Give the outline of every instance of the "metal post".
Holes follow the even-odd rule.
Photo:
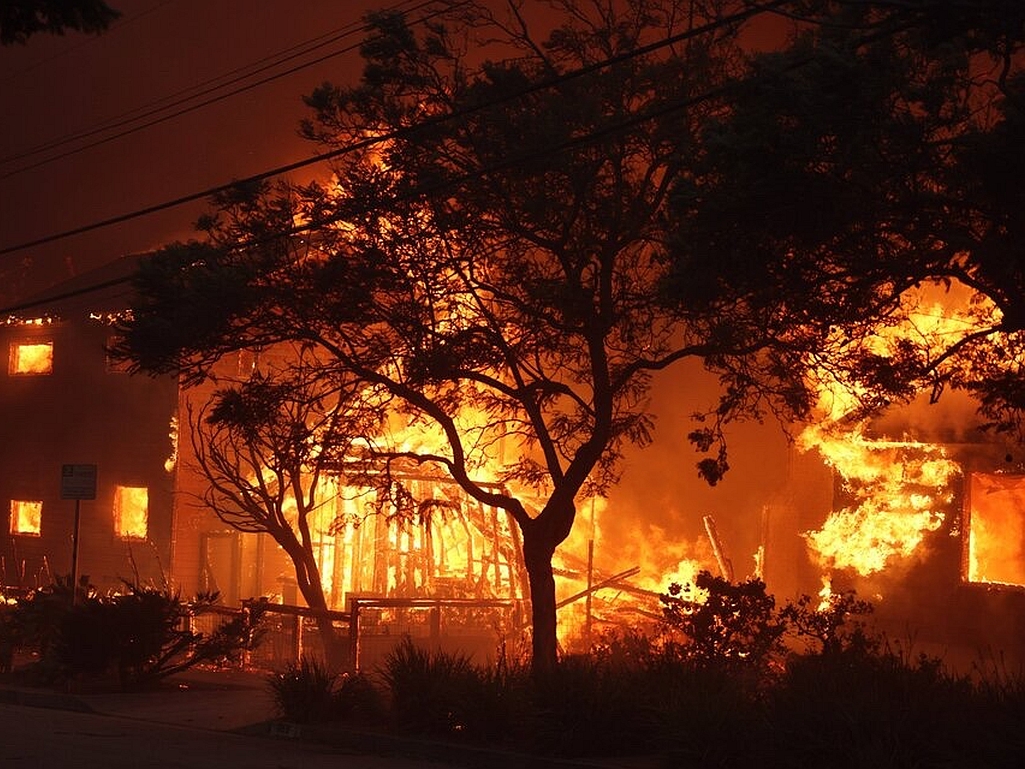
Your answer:
[[[350,629],[352,663],[353,671],[358,673],[360,669],[360,608],[358,599],[351,598],[351,614],[349,623]]]
[[[587,584],[587,592],[585,602],[586,609],[585,632],[585,641],[588,653],[590,652],[592,631],[592,602],[594,542],[592,538],[588,543]]]
[[[303,617],[298,613],[294,614],[293,637],[293,653],[296,664],[301,663],[303,657],[302,653],[303,645]]]
[[[441,633],[441,615],[440,604],[430,609],[429,618],[430,632],[430,636],[433,641],[438,642],[440,641]]]
[[[76,498],[75,503],[74,523],[72,539],[72,555],[71,578],[72,603],[77,605],[78,597],[79,565],[78,567],[79,555],[80,519],[80,500]]]

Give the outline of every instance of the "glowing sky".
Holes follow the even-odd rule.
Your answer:
[[[103,35],[34,36],[26,45],[0,47],[0,160],[0,250],[201,191],[305,157],[311,150],[296,134],[297,121],[306,113],[300,97],[325,80],[346,82],[359,72],[354,53],[334,55],[323,62],[131,134],[81,151],[76,149],[254,81],[355,45],[361,36],[351,32],[365,10],[396,2],[365,0],[216,0],[111,0],[124,16]],[[34,266],[25,289],[34,290],[128,253],[145,250],[176,238],[189,237],[202,204],[194,204],[0,257],[0,268],[31,258]],[[263,60],[333,32],[338,35],[351,34],[294,60],[165,111],[154,110],[214,85],[213,79],[255,69]],[[153,112],[152,116],[39,153],[31,150],[115,122],[127,121],[141,112]],[[28,165],[71,151],[68,155],[27,170]],[[9,275],[1,297],[12,292]]]

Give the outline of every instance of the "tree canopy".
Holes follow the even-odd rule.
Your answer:
[[[390,11],[371,15],[361,81],[353,86],[323,85],[306,98],[312,114],[301,130],[331,158],[331,178],[307,184],[247,185],[220,197],[202,224],[206,241],[167,249],[144,268],[121,350],[141,371],[182,371],[188,381],[200,381],[226,353],[292,343],[314,351],[322,391],[351,393],[345,407],[378,415],[385,409],[437,438],[414,447],[369,429],[358,443],[361,458],[386,469],[402,462],[445,472],[473,498],[506,511],[521,529],[532,600],[535,665],[550,666],[557,656],[552,554],[573,527],[577,500],[615,483],[623,448],[647,443],[654,423],[646,401],[652,376],[683,359],[698,360],[722,378],[723,393],[691,435],[708,456],[698,470],[713,483],[728,469],[723,426],[732,419],[769,412],[788,419],[809,415],[817,389],[808,372],[823,371],[863,388],[868,403],[906,395],[923,366],[913,349],[882,354],[870,344],[879,320],[897,315],[905,290],[957,263],[934,246],[933,220],[918,214],[945,196],[950,132],[967,108],[954,97],[976,50],[1001,50],[1000,28],[978,24],[966,35],[938,11],[960,12],[957,3],[911,4],[776,2],[764,7],[801,14],[793,44],[781,53],[748,54],[742,45],[748,22],[766,8],[737,0],[694,3],[681,0],[557,0],[558,20],[546,28],[520,4],[451,3],[447,15],[417,22]]]
[[[0,5],[0,44],[7,45],[18,43],[25,44],[31,36],[40,33],[62,35],[68,30],[97,34],[107,29],[111,23],[120,17],[121,13],[101,0],[5,0]]]
[[[967,4],[938,1],[906,4],[833,2],[820,5],[825,14],[799,29],[786,49],[752,56],[743,84],[729,111],[708,125],[700,184],[680,190],[680,241],[676,291],[682,302],[693,303],[696,291],[729,298],[728,287],[756,307],[776,307],[781,279],[809,302],[798,309],[813,325],[825,318],[848,337],[812,368],[824,377],[839,377],[873,395],[862,400],[867,411],[930,389],[935,397],[948,385],[973,392],[993,427],[1020,432],[1022,401],[1019,364],[1022,273],[1018,243],[1022,161],[1022,46],[1025,41],[1025,7],[998,1]],[[948,328],[943,338],[916,332],[909,318],[915,308],[912,292],[928,284],[967,286],[976,295],[958,330]],[[863,323],[887,330],[892,340],[882,347],[874,336],[850,332]]]

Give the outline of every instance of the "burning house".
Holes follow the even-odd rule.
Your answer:
[[[573,534],[556,555],[561,627],[565,633],[656,619],[659,593],[704,568],[737,580],[759,575],[778,600],[853,590],[876,605],[876,621],[890,638],[965,667],[985,652],[1025,661],[1025,467],[1015,452],[974,430],[973,404],[948,397],[936,406],[903,408],[868,422],[825,421],[809,428],[788,448],[778,435],[752,450],[753,463],[779,471],[770,479],[734,471],[747,496],[708,510],[678,471],[657,474],[669,498],[686,500],[667,514],[662,500],[663,528],[651,526],[636,497],[653,495],[651,479],[622,483],[607,499],[584,502]],[[304,605],[294,564],[273,536],[255,526],[217,516],[204,500],[209,481],[196,467],[195,445],[189,439],[190,403],[201,402],[213,384],[185,391],[174,377],[129,376],[106,356],[115,316],[126,308],[127,283],[139,257],[128,257],[54,288],[1,326],[9,366],[0,386],[4,440],[0,445],[0,501],[9,516],[0,530],[0,589],[33,588],[71,572],[76,501],[61,497],[61,466],[77,463],[97,466],[95,499],[82,500],[78,570],[100,589],[118,588],[123,580],[168,583],[185,594],[218,591],[227,607],[258,596],[283,605]],[[341,613],[364,601],[364,621],[381,635],[406,632],[398,607],[442,600],[505,612],[501,622],[490,616],[482,623],[515,630],[527,591],[517,530],[502,512],[468,499],[452,484],[424,475],[396,473],[393,500],[336,472],[321,477],[307,515],[326,606]],[[221,362],[227,372],[240,377],[261,363],[247,354]],[[453,623],[494,641],[495,627],[480,628],[482,612],[458,618]],[[642,464],[657,467],[659,451],[680,465],[680,451],[663,451],[655,442]],[[282,515],[296,517],[296,499],[282,495]],[[603,517],[605,506],[631,514]]]
[[[2,331],[9,366],[0,388],[0,410],[4,431],[0,493],[9,518],[0,531],[0,589],[10,592],[35,588],[71,574],[74,560],[80,574],[101,590],[121,589],[125,581],[170,585],[184,595],[216,591],[228,608],[255,597],[287,605],[306,604],[296,582],[296,566],[272,535],[242,516],[225,522],[203,501],[210,482],[197,465],[196,448],[189,435],[191,405],[212,395],[213,382],[186,391],[174,376],[131,376],[108,356],[114,321],[126,309],[130,278],[141,256],[130,256],[60,285],[24,303],[25,310],[6,319]],[[382,499],[380,489],[352,485],[337,472],[318,479],[316,507],[306,516],[327,609],[349,612],[353,601],[435,600],[480,602],[511,615],[518,612],[526,590],[520,543],[504,513],[469,500],[450,483],[412,474],[396,474],[390,488],[396,499]],[[96,467],[96,493],[72,501],[62,491],[61,474],[64,465]],[[236,377],[261,365],[255,356],[246,354],[221,362],[222,375]],[[365,625],[377,621],[388,632],[402,632],[395,608],[365,614]],[[282,493],[282,515],[294,521],[298,509],[293,495]]]
[[[765,509],[767,537],[765,582],[780,597],[803,593],[822,596],[852,590],[875,604],[875,624],[891,640],[916,655],[924,651],[961,670],[997,659],[1015,666],[1025,660],[1025,581],[1023,577],[1022,524],[1025,511],[1020,494],[1025,482],[1025,469],[1013,451],[973,429],[973,408],[966,399],[957,411],[958,430],[951,430],[953,407],[917,406],[849,432],[806,433],[794,450],[792,469],[786,491]],[[925,415],[925,420],[908,421],[908,414]]]

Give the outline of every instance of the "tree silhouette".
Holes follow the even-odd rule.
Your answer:
[[[991,426],[1022,436],[1024,398],[1020,378],[1023,273],[1020,244],[1021,173],[1025,168],[1025,95],[1021,53],[1025,37],[1025,5],[994,0],[970,4],[930,0],[906,5],[837,2],[819,4],[819,22],[800,29],[784,49],[755,55],[730,107],[708,125],[698,182],[678,190],[676,295],[690,308],[709,295],[723,307],[742,307],[755,322],[771,323],[781,295],[803,298],[789,310],[803,315],[808,324],[833,323],[845,342],[827,357],[816,355],[819,376],[844,380],[879,396],[863,400],[863,413],[928,392],[935,398],[948,386],[973,392]],[[929,285],[948,290],[955,281],[973,294],[958,327],[930,335],[914,327],[915,291]],[[750,375],[743,367],[728,376],[741,381]]]
[[[759,219],[756,195],[769,169],[756,152],[729,167],[730,151],[718,138],[745,116],[739,98],[765,103],[760,89],[804,67],[789,63],[770,75],[749,67],[740,45],[746,22],[761,9],[741,1],[632,0],[614,13],[603,1],[559,0],[557,21],[539,34],[519,3],[507,3],[504,15],[473,3],[451,3],[448,14],[415,29],[398,13],[373,14],[361,81],[353,87],[322,86],[306,99],[313,112],[301,130],[331,156],[332,180],[301,185],[245,185],[216,199],[216,211],[201,222],[208,241],[166,249],[142,268],[132,320],[124,325],[122,351],[139,371],[181,371],[188,383],[203,379],[225,354],[292,342],[313,350],[318,390],[355,392],[346,421],[362,433],[360,459],[384,470],[402,462],[444,471],[473,499],[506,511],[520,529],[531,594],[534,668],[543,671],[557,662],[553,552],[572,530],[578,497],[599,494],[615,480],[625,446],[647,444],[653,423],[646,399],[653,376],[682,360],[699,360],[723,379],[723,393],[690,436],[708,454],[698,471],[713,484],[728,468],[723,425],[743,416],[806,416],[815,400],[808,368],[822,365],[862,386],[869,404],[905,386],[894,362],[857,343],[899,296],[889,261],[824,259],[833,243],[807,236],[814,248],[782,248],[802,218],[781,219],[780,205]],[[385,410],[434,438],[413,447],[376,430]],[[749,252],[744,248],[747,223],[753,226]]]
[[[101,0],[5,0],[0,6],[0,45],[25,44],[31,36],[41,32],[62,35],[68,29],[98,35],[122,14]]]
[[[369,408],[353,405],[359,395],[335,382],[325,391],[327,380],[320,376],[320,366],[310,349],[288,344],[264,351],[257,370],[227,377],[221,366],[216,387],[209,399],[189,408],[188,420],[195,467],[207,484],[200,500],[224,522],[241,531],[269,533],[294,565],[297,587],[308,607],[314,610],[327,661],[336,669],[345,662],[345,648],[330,619],[323,575],[316,559],[314,522],[321,509],[331,501],[322,481],[337,474],[340,462],[353,463],[360,453],[353,441],[376,431],[383,416]]]

